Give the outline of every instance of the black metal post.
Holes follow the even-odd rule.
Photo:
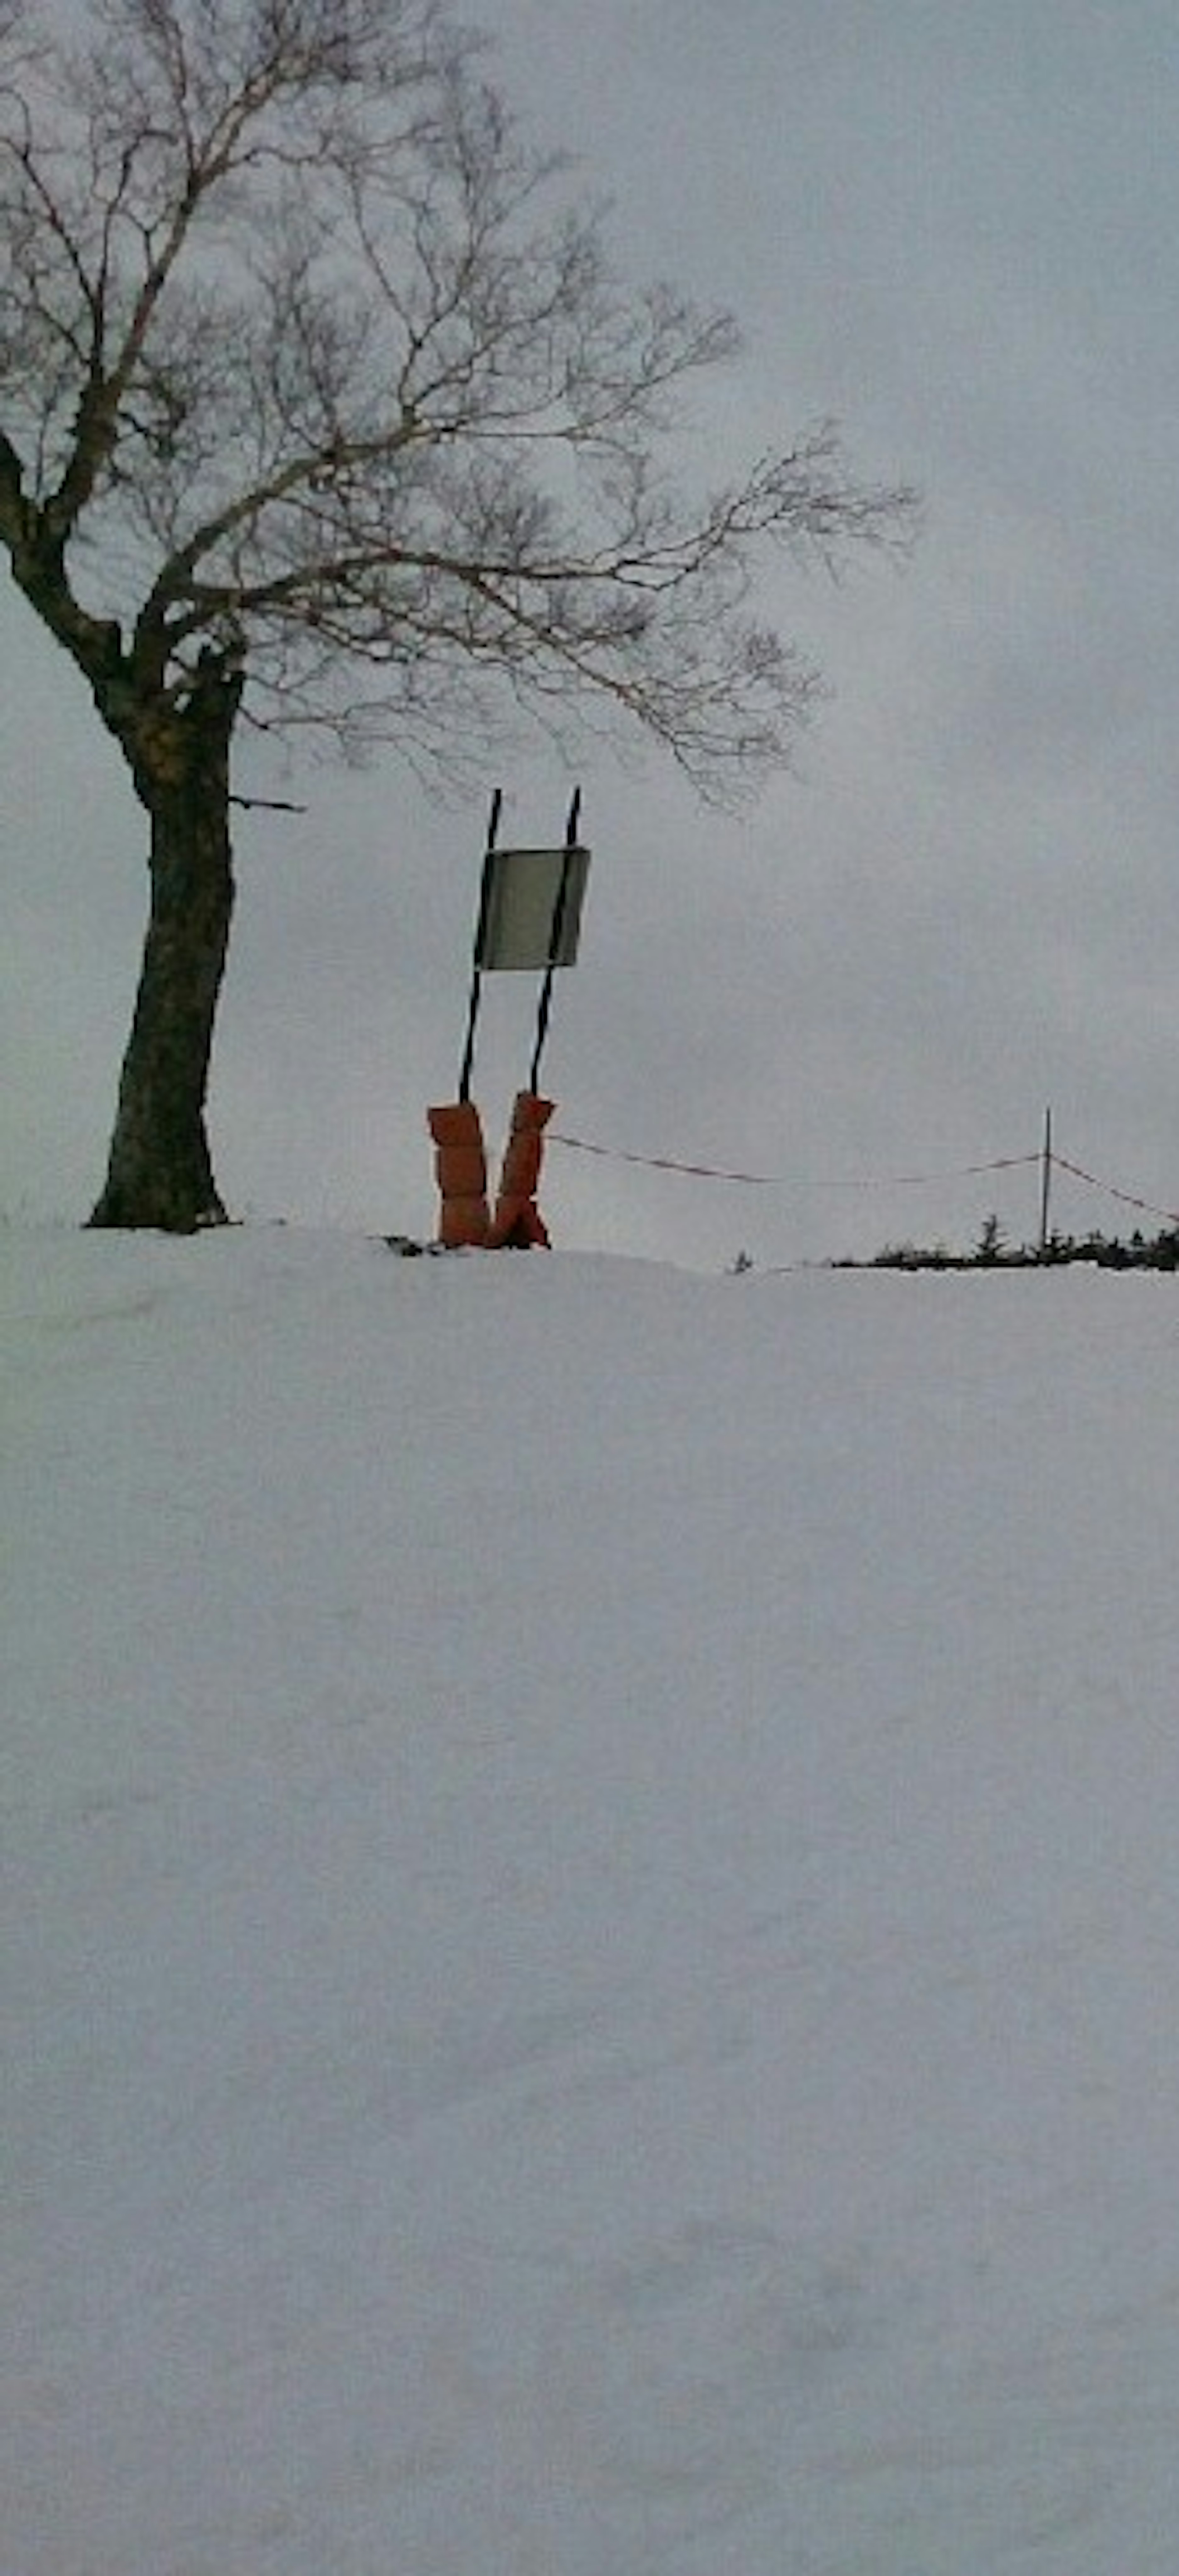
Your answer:
[[[503,797],[503,790],[498,787],[493,792],[482,872],[479,907],[473,951],[474,959],[465,1044],[460,1073],[458,1097],[463,1103],[469,1099],[473,1065],[476,1029],[481,999],[481,960],[483,953],[491,888],[492,860],[496,844]]]
[[[573,790],[566,826],[565,853],[550,925],[548,959],[539,1000],[536,1037],[530,1073],[529,1088],[534,1095],[538,1092],[541,1058],[548,1032],[554,973],[563,935],[574,853],[577,843],[581,796],[580,786]]]

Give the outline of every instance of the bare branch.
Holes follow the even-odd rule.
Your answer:
[[[289,800],[245,795],[236,792],[229,795],[229,802],[232,807],[248,811],[259,810],[273,812],[304,814],[308,811],[306,804]]]
[[[757,566],[770,546],[835,569],[852,547],[898,548],[915,522],[910,492],[856,480],[828,423],[702,496],[676,479],[693,380],[734,355],[735,326],[664,285],[636,292],[612,271],[601,208],[567,203],[562,165],[529,152],[442,0],[95,0],[80,50],[57,0],[0,1],[0,528],[25,593],[83,667],[117,677],[99,703],[123,723],[125,690],[181,708],[209,654],[244,666],[252,722],[315,727],[349,749],[406,738],[445,768],[457,723],[486,726],[522,706],[547,723],[594,704],[658,739],[707,789],[782,761],[820,694],[814,674],[750,612]]]

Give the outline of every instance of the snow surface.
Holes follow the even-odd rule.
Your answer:
[[[3,1234],[4,1738],[7,2227],[1,2280],[5,2576],[1155,2576],[1173,2576],[1179,2550],[1179,1737],[1176,1696],[1177,1284],[1137,1274],[697,1276],[595,1257],[499,1255],[405,1262],[376,1242],[268,1229],[198,1239]]]

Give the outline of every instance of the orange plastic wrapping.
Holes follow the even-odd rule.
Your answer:
[[[435,1146],[435,1166],[440,1195],[439,1240],[446,1249],[486,1244],[489,1230],[486,1160],[478,1108],[473,1102],[464,1101],[430,1108],[427,1113],[429,1127]]]
[[[548,1248],[549,1237],[535,1202],[543,1154],[544,1130],[553,1113],[555,1102],[524,1090],[517,1095],[513,1109],[511,1128],[502,1168],[494,1216],[486,1239],[491,1247]]]

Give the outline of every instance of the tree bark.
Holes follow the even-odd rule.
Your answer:
[[[155,1229],[182,1234],[227,1221],[213,1171],[204,1119],[215,1014],[225,968],[234,895],[229,818],[229,748],[242,682],[211,662],[183,710],[170,710],[136,728],[133,764],[137,792],[150,817],[150,908],[137,1000],[122,1072],[106,1182],[89,1222],[94,1227]]]

